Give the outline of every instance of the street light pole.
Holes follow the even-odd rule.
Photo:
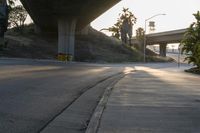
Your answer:
[[[144,56],[143,60],[145,64],[146,61],[146,38],[147,40],[146,35],[146,28],[147,26],[146,25],[147,21],[157,16],[163,15],[167,15],[165,14],[158,14],[154,15],[151,17],[147,19],[145,19],[145,24],[144,37],[143,50],[143,58]]]
[[[144,37],[143,50],[143,60],[145,64],[146,61],[146,24],[147,20],[145,20],[145,24]]]

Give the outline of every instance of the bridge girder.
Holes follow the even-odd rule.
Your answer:
[[[47,31],[56,31],[58,28],[58,19],[62,18],[63,17],[71,19],[72,18],[76,18],[77,20],[77,24],[76,29],[78,30],[83,28],[88,25],[88,24],[114,5],[121,1],[122,0],[71,0],[20,0],[26,9],[37,26],[39,26],[42,30]]]
[[[163,43],[180,43],[181,39],[182,41],[183,35],[184,34],[170,34],[172,35],[161,36],[151,37],[147,36],[147,44],[150,45],[158,44]]]
[[[170,43],[180,43],[181,39],[182,40],[187,29],[181,29],[179,30],[175,30],[163,32],[157,33],[148,34],[146,35],[147,39],[147,45],[161,44]]]

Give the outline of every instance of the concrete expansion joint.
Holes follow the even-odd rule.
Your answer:
[[[116,80],[115,80],[106,88],[104,93],[94,112],[91,118],[85,133],[97,133],[98,131],[99,126],[100,124],[101,118],[103,114],[104,110],[106,107],[106,105],[108,101],[110,94],[111,96],[112,91],[114,88],[115,84],[116,84],[123,78],[128,74],[123,74],[125,73],[121,74],[120,74]]]

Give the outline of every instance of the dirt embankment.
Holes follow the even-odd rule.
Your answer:
[[[96,62],[135,62],[142,61],[142,53],[137,50],[133,48],[127,47],[122,46],[120,41],[108,36],[90,27],[88,35],[78,35],[76,36],[75,47],[75,61]],[[57,53],[57,36],[55,35],[44,35],[46,36],[32,34],[18,35],[9,33],[9,34],[5,36],[8,41],[7,49],[6,47],[3,51],[0,51],[0,56],[3,57],[26,58],[43,59],[56,59]],[[160,58],[153,54],[150,54],[155,57],[148,57],[149,62],[150,61],[165,61],[169,59],[166,59]]]

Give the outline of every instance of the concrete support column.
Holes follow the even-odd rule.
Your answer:
[[[165,57],[166,57],[166,53],[167,43],[158,44],[160,45],[160,56]]]
[[[63,18],[58,20],[58,56],[60,56],[60,58],[58,57],[59,60],[73,60],[74,54],[75,37],[76,20],[77,19],[68,19]]]
[[[88,35],[90,26],[90,24],[88,25],[84,28],[81,30],[81,35]]]

